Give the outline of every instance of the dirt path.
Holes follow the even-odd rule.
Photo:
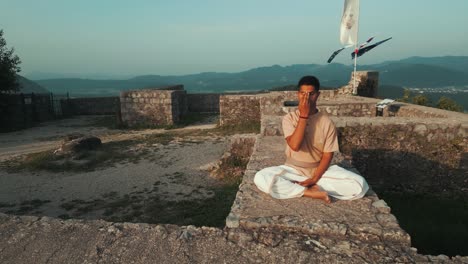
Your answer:
[[[144,135],[167,132],[167,130],[161,129],[127,130],[111,129],[101,126],[94,126],[104,119],[108,118],[112,119],[112,116],[80,116],[76,117],[42,123],[40,126],[34,127],[19,131],[0,134],[0,161],[7,159],[13,156],[43,151],[58,148],[63,137],[68,134],[74,133],[78,133],[94,135],[101,138],[103,142],[118,140],[124,140]],[[217,126],[213,123],[209,124],[199,124],[171,130],[175,131],[199,129],[211,129]]]

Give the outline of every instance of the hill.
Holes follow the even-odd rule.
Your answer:
[[[28,79],[19,75],[17,75],[17,77],[20,87],[20,91],[18,92],[25,93],[37,93],[35,94],[44,93],[49,93],[49,91],[45,88],[35,82]]]
[[[396,63],[405,64],[420,64],[443,67],[452,70],[459,71],[468,72],[468,56],[452,56],[430,57],[423,57],[415,56],[404,59],[395,61],[389,61],[379,64],[382,66],[388,64]]]
[[[148,88],[182,83],[187,91],[194,93],[223,92],[229,91],[246,92],[265,90],[275,87],[282,87],[295,84],[299,78],[305,75],[314,75],[318,77],[323,87],[340,87],[349,81],[352,70],[351,66],[335,63],[323,65],[315,64],[298,64],[287,66],[276,65],[256,68],[236,73],[207,72],[196,74],[173,76],[149,75],[138,76],[133,78],[120,80],[100,80],[69,78],[38,80],[38,83],[54,93],[63,93],[70,92],[70,96],[116,96],[123,90]],[[424,92],[436,88],[438,89],[437,93],[431,94],[431,98],[437,99],[439,95],[445,93],[444,87],[455,87],[447,95],[463,105],[468,109],[468,102],[461,102],[468,89],[468,56],[446,56],[429,58],[413,57],[396,61],[389,61],[378,64],[358,66],[358,70],[375,70],[380,72],[380,80],[379,96],[384,97],[396,98],[401,97],[403,88],[418,88]]]

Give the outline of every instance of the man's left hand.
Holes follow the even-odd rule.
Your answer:
[[[311,178],[304,181],[300,182],[296,182],[300,185],[304,187],[309,187],[315,184],[316,182]]]

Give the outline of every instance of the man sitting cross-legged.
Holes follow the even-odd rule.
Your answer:
[[[284,165],[265,168],[257,172],[254,178],[254,182],[259,189],[277,199],[284,199],[304,196],[323,200],[327,203],[331,203],[329,196],[344,200],[357,199],[363,197],[369,188],[364,178],[357,174],[335,165],[329,166],[335,151],[338,151],[338,142],[336,129],[334,124],[326,114],[318,111],[316,103],[320,94],[319,90],[320,86],[318,79],[312,76],[305,76],[298,82],[298,89],[299,109],[284,116],[282,124],[286,145],[286,161]]]

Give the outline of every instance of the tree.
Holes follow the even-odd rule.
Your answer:
[[[3,37],[3,30],[0,30],[0,92],[10,92],[19,90],[19,84],[17,79],[17,75],[21,70],[19,66],[21,62],[19,57],[16,55],[14,55],[14,48],[8,49],[6,45],[7,45],[6,41]]]
[[[410,102],[412,95],[411,91],[410,90],[405,88],[403,92],[403,97],[401,98],[395,99],[398,101],[408,103]]]
[[[412,99],[412,102],[415,104],[425,106],[431,106],[431,104],[430,100],[427,96],[420,94],[419,95],[415,95]]]
[[[442,96],[437,103],[437,105],[436,106],[441,109],[452,111],[462,112],[463,111],[463,107],[455,102],[455,101],[447,97],[443,96]]]

